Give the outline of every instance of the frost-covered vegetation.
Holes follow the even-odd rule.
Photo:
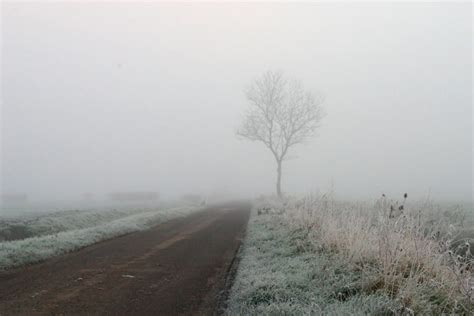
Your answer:
[[[14,219],[18,225],[35,236],[19,240],[6,241],[0,242],[0,270],[40,261],[44,259],[78,249],[97,242],[133,232],[147,229],[152,226],[170,219],[187,215],[199,208],[191,207],[183,207],[163,209],[128,211],[71,211],[55,213],[32,219]],[[12,225],[4,224],[2,228],[11,229]]]
[[[120,218],[145,212],[150,210],[144,209],[133,209],[121,210],[116,209],[110,210],[73,210],[61,211],[39,214],[29,214],[25,215],[0,217],[0,241],[7,241],[23,239],[38,236],[42,236],[67,231],[91,227],[115,220]]]
[[[474,310],[473,237],[473,213],[456,208],[441,209],[429,202],[408,204],[404,199],[399,203],[383,198],[373,203],[353,203],[336,201],[328,195],[278,201],[259,201],[253,210],[244,244],[241,253],[241,261],[229,300],[228,314],[386,314],[390,315],[431,314],[472,314]]]

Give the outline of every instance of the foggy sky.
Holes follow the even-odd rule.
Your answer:
[[[470,3],[340,4],[267,4],[68,3],[2,3],[2,121],[1,179],[3,192],[26,192],[33,199],[59,199],[80,197],[85,191],[100,194],[116,191],[158,191],[165,197],[190,192],[203,193],[228,192],[242,197],[274,192],[276,166],[270,153],[260,144],[237,140],[235,134],[247,105],[243,89],[257,76],[269,69],[282,70],[290,77],[300,79],[306,88],[324,93],[326,115],[316,136],[290,153],[291,158],[283,166],[283,190],[292,193],[306,193],[333,188],[339,196],[354,198],[377,198],[381,193],[424,197],[429,191],[435,199],[472,199],[472,12]]]

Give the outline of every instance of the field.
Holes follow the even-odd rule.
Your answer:
[[[199,208],[192,206],[187,207],[117,210],[73,210],[13,217],[6,217],[0,218],[0,270],[7,269],[27,264],[41,261],[50,257],[73,251],[94,243],[129,233],[144,230],[162,222],[178,217],[185,216]]]
[[[246,237],[240,255],[240,263],[229,301],[228,314],[377,314],[400,315],[427,314],[453,314],[470,315],[474,310],[474,281],[472,248],[474,239],[472,211],[453,206],[440,207],[429,201],[410,203],[403,197],[398,202],[384,197],[373,203],[338,202],[328,195],[283,200],[261,200],[255,204],[249,223]]]
[[[148,211],[144,209],[118,210],[114,209],[112,210],[72,210],[15,216],[12,216],[0,218],[0,241],[10,241],[54,234],[61,232],[86,228],[99,225],[111,221],[121,218],[142,213]]]

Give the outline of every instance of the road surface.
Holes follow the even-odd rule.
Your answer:
[[[250,205],[242,203],[228,203],[230,204],[209,207],[205,210],[161,224],[149,230],[127,235],[93,245],[73,253],[51,259],[42,263],[10,271],[0,273],[0,315],[181,315],[211,315],[217,313],[223,290],[228,286],[227,275],[239,246],[249,217]]]

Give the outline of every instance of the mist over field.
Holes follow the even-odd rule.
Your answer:
[[[267,4],[119,3],[49,3],[45,2],[23,3],[3,1],[1,16],[1,190],[3,194],[26,196],[29,202],[53,200],[72,201],[66,209],[108,198],[114,192],[157,192],[160,199],[170,199],[192,193],[207,197],[250,198],[275,192],[276,164],[270,152],[262,144],[240,140],[235,134],[249,105],[244,90],[266,70],[282,71],[287,76],[301,81],[305,89],[324,96],[324,116],[315,136],[291,150],[283,168],[282,189],[284,193],[299,194],[331,190],[342,199],[375,199],[383,194],[399,198],[407,191],[413,199],[431,197],[439,201],[472,202],[472,12],[470,3]]]
[[[1,1],[0,13],[0,315],[437,315],[474,315],[474,250],[473,159],[472,2],[425,2],[268,2],[54,1]]]

